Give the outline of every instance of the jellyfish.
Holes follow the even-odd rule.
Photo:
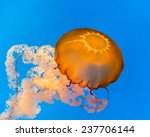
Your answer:
[[[90,113],[100,112],[107,106],[108,102],[108,98],[99,98],[93,93],[93,89],[99,92],[99,88],[104,89],[108,92],[107,86],[117,80],[123,69],[123,59],[121,51],[114,41],[105,34],[96,30],[88,28],[80,28],[68,32],[63,35],[57,42],[55,48],[50,45],[44,45],[40,47],[36,46],[29,46],[25,44],[15,45],[10,48],[7,54],[5,65],[6,65],[6,71],[8,78],[8,82],[9,88],[14,91],[7,102],[6,101],[7,107],[1,115],[0,113],[0,119],[16,119],[21,117],[34,118],[39,114],[42,109],[40,105],[43,101],[49,104],[53,104],[55,100],[59,100],[63,103],[67,104],[71,106],[79,106],[85,110]],[[20,58],[25,65],[30,64],[31,69],[27,70],[26,77],[22,79],[20,79],[21,74],[18,72],[18,68],[20,65],[18,61]]]
[[[101,32],[88,28],[79,28],[81,29],[76,29],[71,31],[64,34],[57,43],[55,49],[55,55],[54,57],[59,69],[62,74],[66,75],[71,84],[77,84],[81,87],[83,88],[87,87],[90,89],[90,93],[92,94],[91,90],[100,88],[105,88],[111,83],[112,83],[117,80],[119,76],[122,71],[124,65],[123,61],[123,57],[121,51],[114,41],[109,37],[105,34]]]

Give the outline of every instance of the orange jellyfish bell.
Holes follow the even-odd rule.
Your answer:
[[[71,31],[64,34],[57,43],[55,49],[55,60],[61,73],[66,75],[70,82],[74,84],[78,84],[80,86],[84,88],[87,87],[92,90],[92,89],[96,89],[100,87],[106,87],[111,83],[117,80],[123,68],[123,59],[122,54],[120,50],[114,41],[105,34],[101,32],[88,28],[79,28],[81,29],[76,29]]]

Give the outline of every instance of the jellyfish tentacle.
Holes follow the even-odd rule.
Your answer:
[[[71,81],[68,82],[70,83],[65,86],[70,87],[72,83],[71,82]]]
[[[70,90],[72,90],[72,88],[70,88],[67,84],[66,87]]]
[[[70,88],[71,84],[72,84],[70,80],[69,82],[70,83],[65,86],[70,90],[72,90],[72,88]]]
[[[103,103],[103,104],[99,106],[98,104],[101,102],[97,101],[99,102],[95,102],[95,107],[93,106],[87,106],[83,104],[82,104],[79,106],[87,109],[92,109],[92,111],[89,110],[89,112],[95,112],[99,109],[103,110],[103,109],[108,105]],[[85,100],[87,99],[83,96],[80,97],[83,98]],[[93,97],[97,100],[98,100],[96,97],[92,96]],[[92,101],[91,103],[93,104]]]
[[[90,95],[94,96],[95,97],[96,97],[92,91],[92,89],[89,90]]]
[[[15,91],[16,89],[15,101],[13,105],[11,105],[11,108],[9,112],[8,110],[8,113],[5,119],[12,120],[10,119],[15,119],[14,112],[15,114],[15,106],[17,105],[18,99],[18,95],[17,97],[18,93],[18,80],[17,69],[18,59],[24,54],[19,54],[16,58],[14,62],[16,75],[16,84]]]
[[[16,97],[18,94],[18,80],[17,71],[18,59],[24,54],[20,54],[16,57],[15,61],[15,65],[16,77]]]
[[[109,91],[107,87],[103,88],[106,90],[107,95],[107,99],[109,99]]]
[[[57,66],[52,69],[57,69],[59,67]]]
[[[40,88],[38,91],[35,92],[38,93],[42,90]]]

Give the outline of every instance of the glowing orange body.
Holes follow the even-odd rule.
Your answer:
[[[91,29],[87,28],[83,28],[81,29],[76,29],[67,33],[65,33],[56,45],[55,50],[55,60],[61,73],[66,75],[69,80],[73,83],[77,84],[82,87],[87,87],[91,89],[96,89],[100,87],[105,87],[109,85],[111,83],[117,80],[123,68],[123,59],[122,54],[120,50],[112,39],[111,39],[106,35],[98,31]]]

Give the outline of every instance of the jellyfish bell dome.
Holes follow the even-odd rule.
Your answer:
[[[55,49],[55,54],[54,58],[58,66],[57,66],[61,73],[67,76],[68,80],[73,84],[78,84],[79,86],[84,88],[87,87],[92,90],[92,89],[96,89],[100,87],[106,87],[111,83],[115,81],[116,81],[123,69],[124,64],[123,61],[123,57],[121,51],[114,41],[109,37],[105,34],[96,30],[88,28],[80,28],[68,32],[63,35],[58,41],[56,44]]]

